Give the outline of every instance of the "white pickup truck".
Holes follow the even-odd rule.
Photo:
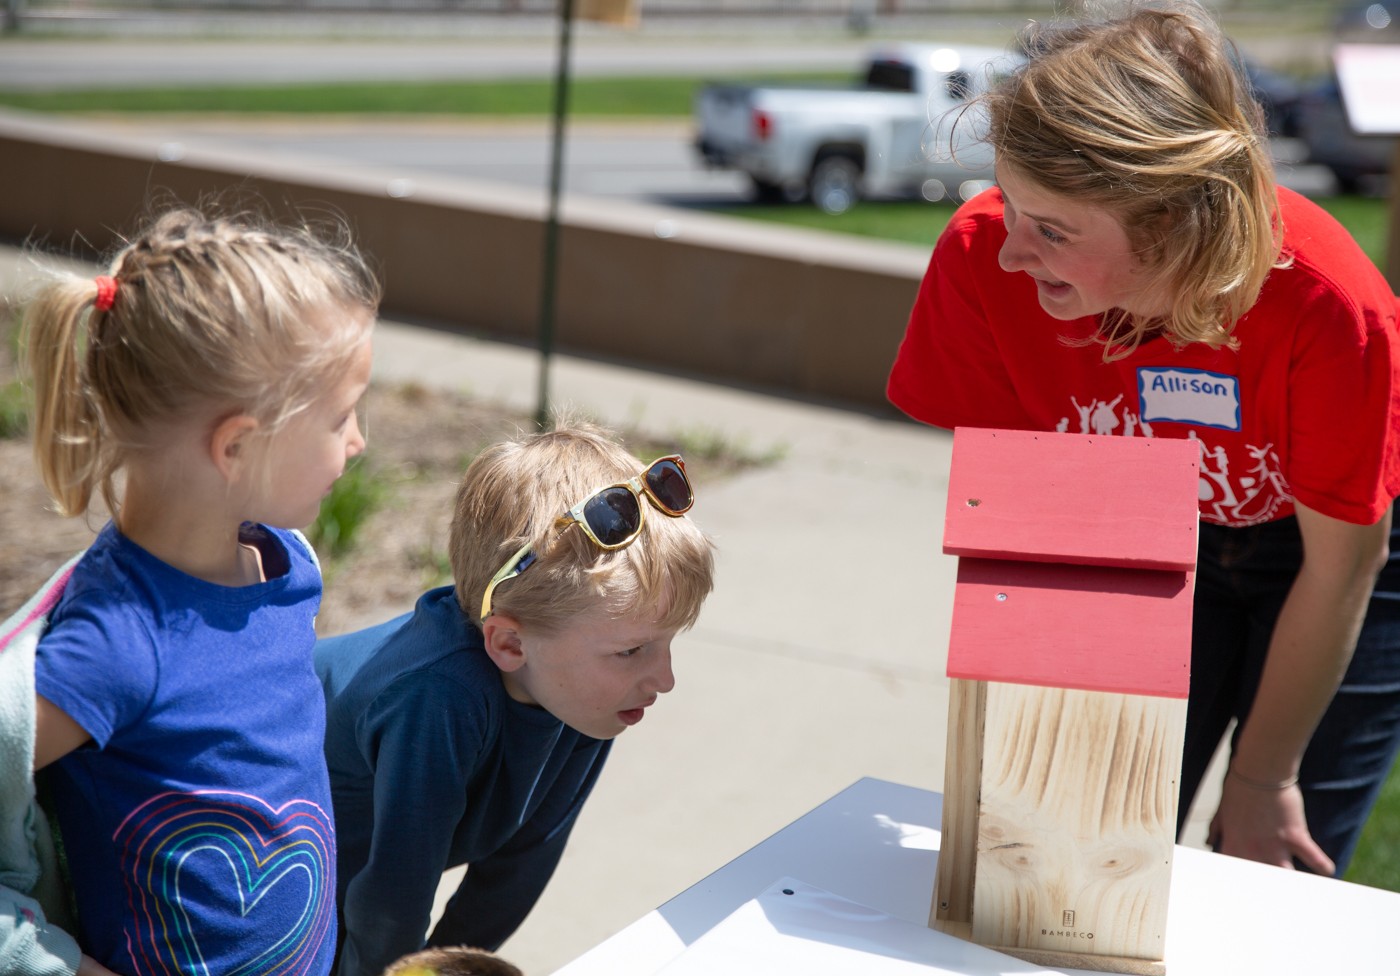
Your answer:
[[[1005,51],[988,47],[893,43],[871,51],[860,85],[844,88],[714,83],[703,85],[695,95],[696,148],[709,166],[742,170],[750,176],[757,199],[796,201],[809,198],[828,213],[841,213],[862,197],[923,195],[926,199],[966,199],[987,186],[992,177],[992,153],[980,140],[985,131],[985,114],[970,102],[995,77],[1014,69],[1020,58]]]

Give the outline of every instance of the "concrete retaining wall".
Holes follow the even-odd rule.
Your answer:
[[[923,247],[849,238],[679,210],[611,201],[573,199],[564,206],[560,235],[556,349],[886,411],[883,385],[928,255]],[[537,335],[545,205],[540,193],[505,186],[426,178],[408,183],[365,170],[349,176],[312,160],[272,159],[250,152],[193,152],[145,139],[94,133],[77,124],[0,111],[0,237],[40,240],[65,250],[80,242],[88,254],[110,248],[119,234],[132,229],[151,200],[167,195],[189,202],[211,192],[246,191],[276,208],[328,209],[344,214],[385,277],[385,313],[532,343]]]

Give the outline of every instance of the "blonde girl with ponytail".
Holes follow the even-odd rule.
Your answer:
[[[60,513],[76,517],[91,513],[99,497],[111,518],[54,593],[37,645],[35,767],[48,777],[66,851],[84,953],[114,972],[329,973],[335,942],[334,833],[322,746],[325,707],[311,661],[321,581],[316,557],[299,530],[315,519],[321,500],[364,444],[355,409],[368,385],[379,286],[346,235],[178,209],[162,214],[127,242],[95,280],[63,274],[46,284],[23,314],[25,350],[34,393],[33,429],[37,467]]]

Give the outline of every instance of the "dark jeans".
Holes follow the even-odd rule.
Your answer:
[[[1193,617],[1192,671],[1178,815],[1179,831],[1214,752],[1231,719],[1244,719],[1252,705],[1275,621],[1301,563],[1302,545],[1296,520],[1292,517],[1257,526],[1228,528],[1202,523]],[[1400,747],[1400,534],[1391,535],[1392,559],[1377,584],[1352,662],[1305,753],[1299,775],[1308,826],[1315,841],[1336,864],[1339,877],[1352,856],[1358,836]]]

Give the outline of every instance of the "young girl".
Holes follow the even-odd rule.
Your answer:
[[[163,215],[118,254],[108,276],[60,279],[47,287],[26,312],[27,348],[35,395],[34,441],[39,470],[61,513],[82,516],[98,490],[113,516],[72,571],[36,648],[36,770],[52,764],[52,787],[86,954],[117,973],[325,974],[335,946],[334,845],[323,743],[324,704],[312,666],[313,624],[322,590],[318,566],[298,527],[308,525],[343,468],[365,446],[354,411],[369,381],[371,329],[379,296],[375,281],[349,243],[322,240],[309,231],[272,229],[184,210]]]

